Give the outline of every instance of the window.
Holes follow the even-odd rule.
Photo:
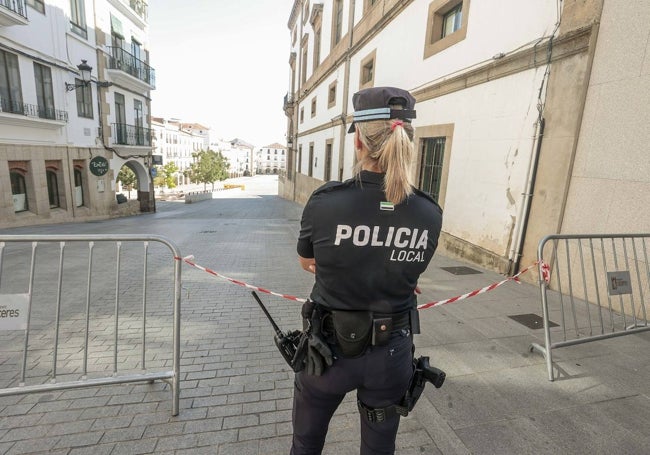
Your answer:
[[[132,74],[142,80],[143,78],[146,79],[146,75],[141,72],[143,71],[142,64],[142,45],[137,40],[132,37],[131,42],[131,53],[134,57],[132,61]]]
[[[116,139],[118,144],[127,144],[127,132],[126,117],[125,102],[124,95],[116,92],[114,95],[116,123]]]
[[[45,13],[44,2],[43,0],[27,0],[27,2],[26,3],[34,9],[44,14]]]
[[[300,144],[298,148],[298,152],[297,169],[296,169],[299,174],[301,172],[302,158],[302,144]]]
[[[425,138],[421,140],[422,148],[419,189],[428,194],[437,201],[440,195],[441,182],[444,157],[445,141],[445,137],[437,137],[433,138]]]
[[[308,40],[308,35],[304,35],[301,47],[301,53],[302,57],[301,62],[301,85],[304,85],[307,79],[307,64],[308,50],[307,46]]]
[[[328,91],[328,108],[335,106],[336,102],[337,81],[333,81],[329,86]]]
[[[313,72],[318,68],[320,61],[321,36],[321,26],[319,21],[315,28],[314,33],[314,42],[313,65]]]
[[[315,97],[314,97],[311,102],[311,116],[312,118],[315,117],[316,113],[317,102],[317,98]]]
[[[145,144],[143,117],[143,110],[142,101],[135,99],[134,102],[134,113],[136,136],[136,145],[142,146],[147,144]]]
[[[430,195],[444,208],[449,170],[451,158],[454,128],[454,124],[440,124],[436,125],[421,126],[416,128],[414,144],[418,144],[419,162],[418,176],[417,180],[418,184],[418,188]]]
[[[124,33],[122,24],[120,20],[111,14],[110,16],[111,24],[111,45],[115,48],[124,49]],[[117,55],[114,50],[113,57],[122,59],[121,55]]]
[[[35,62],[34,63],[34,69],[36,90],[38,107],[38,115],[40,118],[53,119],[57,118],[54,105],[53,88],[51,73],[51,69],[48,67]]]
[[[87,35],[85,15],[84,0],[70,0],[70,11],[71,9],[70,18],[71,30],[76,34],[83,37],[83,38],[87,39]]]
[[[425,47],[424,52],[424,58],[427,58],[465,39],[467,32],[467,28],[470,4],[470,0],[434,0],[429,6]]]
[[[14,171],[10,171],[10,178],[13,198],[14,210],[16,213],[26,211],[28,210],[27,189],[24,175],[22,172]]]
[[[21,82],[18,64],[18,59],[16,55],[0,50],[0,106],[2,111],[11,113],[24,114],[24,108],[22,98]]]
[[[360,84],[360,89],[371,87],[374,85],[375,63],[376,50],[369,55],[363,59],[361,63]]]
[[[55,170],[48,169],[46,172],[47,185],[49,201],[50,208],[56,208],[60,206],[58,185],[58,181],[57,174]]]
[[[83,177],[81,168],[75,167],[74,171],[74,175],[75,195],[74,194],[75,202],[75,207],[79,207],[84,205]]]
[[[131,52],[132,54],[136,59],[141,60],[142,47],[140,43],[135,39],[132,36],[131,45]]]
[[[442,30],[440,38],[444,38],[449,35],[460,29],[461,25],[462,15],[462,3],[460,3],[450,11],[443,16]]]
[[[89,118],[93,119],[92,95],[91,84],[84,84],[82,80],[78,79],[75,79],[75,85],[77,86],[76,93],[77,111],[79,117]]]
[[[314,144],[310,142],[309,147],[309,159],[308,176],[312,178],[313,173],[314,161]]]
[[[333,144],[332,139],[326,140],[325,152],[325,156],[324,181],[328,182],[331,178],[332,151]]]
[[[342,37],[343,23],[343,0],[334,0],[333,9],[332,37],[332,48],[334,48],[340,41]]]
[[[304,107],[301,107],[300,110],[300,123],[303,123],[304,119]]]

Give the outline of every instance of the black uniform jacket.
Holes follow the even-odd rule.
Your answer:
[[[362,171],[359,179],[351,179],[344,182],[328,182],[313,193],[304,208],[297,248],[298,254],[305,258],[316,258],[316,279],[311,295],[311,299],[332,309],[351,310],[368,310],[378,313],[398,313],[412,308],[417,304],[414,292],[419,276],[426,268],[432,257],[437,246],[442,222],[442,210],[432,198],[418,190],[403,202],[395,206],[387,202],[382,187],[384,174]]]

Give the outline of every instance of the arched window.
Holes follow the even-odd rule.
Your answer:
[[[59,197],[58,184],[58,180],[56,172],[52,170],[47,170],[46,172],[48,193],[49,199],[50,208],[55,208],[60,206]]]
[[[75,204],[77,208],[84,205],[83,182],[82,177],[82,173],[80,169],[74,169],[75,194]]]
[[[21,173],[12,171],[10,173],[10,177],[14,207],[15,212],[20,212],[28,210],[28,206],[26,186],[25,178]]]

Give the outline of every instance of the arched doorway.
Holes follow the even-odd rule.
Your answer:
[[[126,202],[137,199],[140,203],[140,211],[145,212],[154,211],[153,193],[150,191],[151,183],[148,169],[139,161],[135,159],[131,159],[124,162],[117,174],[115,183],[116,199],[118,203]]]

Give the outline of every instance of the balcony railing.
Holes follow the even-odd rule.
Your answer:
[[[155,87],[155,70],[144,62],[125,50],[119,47],[113,47],[109,46],[108,49],[110,54],[109,61],[109,68],[123,71],[153,87]]]
[[[283,110],[287,111],[287,108],[293,107],[293,96],[287,93],[284,97]]]
[[[118,145],[143,146],[152,147],[152,129],[142,127],[135,125],[131,125],[120,123],[112,123],[114,143]]]
[[[67,111],[50,108],[8,100],[0,97],[0,107],[1,111],[35,118],[39,118],[64,122],[68,122],[68,115]]]
[[[2,7],[10,10],[26,19],[27,19],[27,14],[24,0],[0,0],[0,7]]]
[[[147,21],[148,15],[148,7],[147,3],[142,0],[130,0],[130,5],[131,9],[133,9],[137,15],[145,21]]]

